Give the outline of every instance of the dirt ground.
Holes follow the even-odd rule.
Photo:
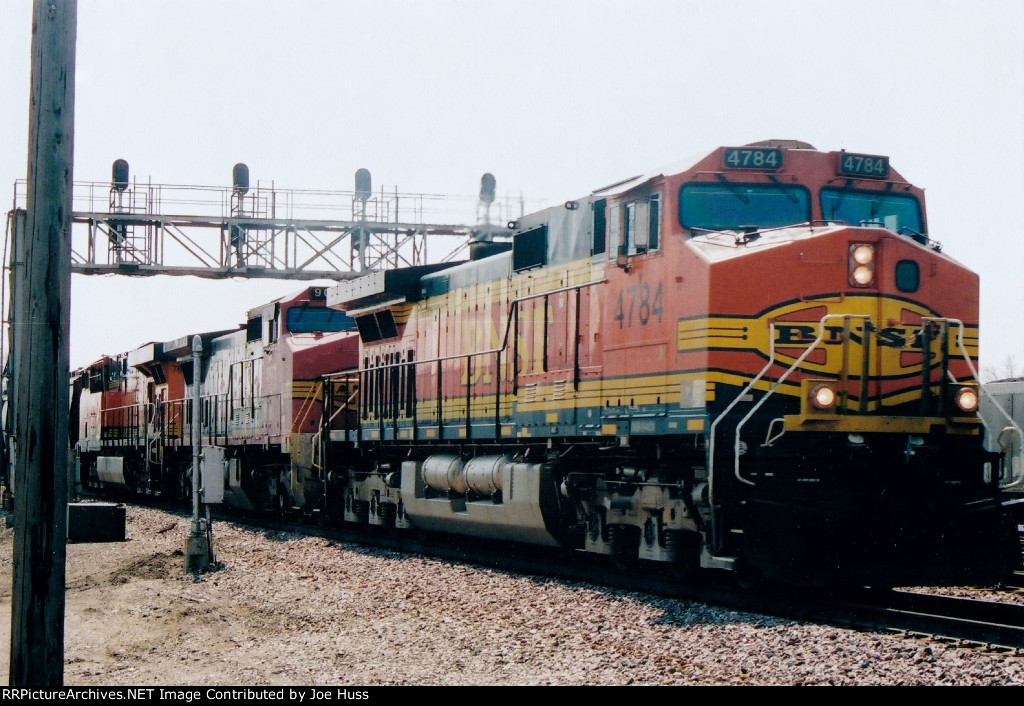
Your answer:
[[[1015,655],[985,654],[895,637],[738,613],[708,605],[527,576],[282,532],[256,531],[226,522],[213,523],[217,569],[195,578],[184,571],[183,551],[190,526],[189,518],[128,505],[126,542],[67,545],[64,685],[73,686],[164,686],[587,685],[944,684],[967,685],[1024,684],[1024,659]],[[0,515],[0,645],[10,645],[13,530]],[[8,684],[10,651],[0,647],[0,677]]]
[[[217,570],[202,574],[198,581],[184,570],[183,550],[190,526],[189,518],[129,506],[126,542],[73,544],[67,545],[65,623],[65,685],[242,685],[338,683],[341,676],[318,659],[314,670],[309,659],[292,658],[288,635],[301,640],[302,631],[290,629],[288,609],[296,608],[317,591],[311,575],[297,574],[295,568],[326,543],[320,539],[295,537],[286,542],[272,536],[248,533],[228,524],[215,524],[214,550],[232,558]],[[10,645],[13,530],[4,521],[0,530],[0,644]],[[10,652],[0,650],[0,672],[8,682]],[[317,657],[334,648],[323,638],[317,646]]]

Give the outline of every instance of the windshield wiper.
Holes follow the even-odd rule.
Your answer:
[[[784,196],[793,204],[799,204],[800,200],[795,194],[788,192],[783,184],[773,175],[768,175],[768,177],[773,183],[777,185]]]
[[[749,197],[745,194],[731,182],[722,174],[716,174],[719,181],[727,186],[729,192],[738,198],[742,203],[747,204],[751,203]]]
[[[926,235],[907,226],[900,226],[897,231],[898,234],[903,235],[910,235],[912,239],[924,245],[929,245],[929,239]],[[935,248],[938,252],[942,248],[937,243]]]
[[[854,183],[852,179],[847,179],[844,187],[831,189],[831,197],[832,201],[830,214],[827,216],[827,220],[837,220],[836,214],[844,201],[848,192],[844,190],[852,187]]]

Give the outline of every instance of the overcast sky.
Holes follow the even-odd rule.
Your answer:
[[[107,181],[114,158],[128,159],[134,178],[172,184],[229,185],[233,163],[247,162],[252,178],[284,188],[351,190],[354,170],[368,167],[375,183],[410,192],[474,196],[483,172],[495,174],[499,192],[557,204],[609,183],[714,149],[769,138],[799,139],[824,149],[889,155],[893,168],[926,191],[931,238],[981,276],[981,353],[983,373],[998,373],[1011,361],[1024,373],[1024,4],[1021,0],[693,0],[387,1],[198,1],[80,0],[78,9],[74,180]],[[237,325],[247,309],[302,286],[294,282],[215,282],[185,278],[129,279],[75,275],[72,282],[71,357],[73,367],[148,342]],[[32,1],[0,0],[0,120],[0,198],[11,205],[14,182],[26,174]]]

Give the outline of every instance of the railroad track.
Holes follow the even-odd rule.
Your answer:
[[[1009,650],[1024,656],[1024,606],[1014,603],[913,592],[906,590],[879,590],[864,589],[834,594],[822,600],[817,608],[821,617],[831,623],[861,629],[883,630],[917,638],[927,638],[968,648],[1004,652]]]
[[[410,542],[407,534],[369,533],[353,528],[276,522],[281,530],[318,534],[339,541],[348,541],[404,553],[416,553],[453,561],[595,585],[717,605],[737,610],[808,622],[820,622],[846,628],[887,632],[969,648],[1024,654],[1024,605],[896,590],[811,591],[765,586],[752,590],[735,587],[732,577],[709,578],[699,583],[683,581],[658,567],[639,563],[626,572],[599,557],[580,553],[581,562],[567,562],[561,551],[515,546],[504,547],[496,558],[494,543],[444,535],[420,535]]]
[[[1000,583],[999,590],[1007,592],[1017,592],[1024,593],[1024,571],[1019,570],[1014,572]]]
[[[270,530],[319,536],[339,542],[409,554],[416,554],[505,571],[512,571],[605,587],[711,604],[739,611],[773,616],[798,621],[823,623],[845,628],[893,633],[913,638],[929,639],[966,648],[1024,654],[1024,605],[897,590],[869,590],[819,591],[773,586],[740,589],[730,576],[709,576],[698,582],[680,580],[660,566],[639,562],[625,572],[602,557],[579,552],[578,561],[567,562],[561,550],[506,544],[496,553],[495,542],[446,535],[340,525],[306,519],[299,521],[270,518],[241,517],[229,512],[213,514],[214,545],[216,546],[216,522],[227,521]],[[1018,572],[1014,578],[1024,585],[1024,572]]]

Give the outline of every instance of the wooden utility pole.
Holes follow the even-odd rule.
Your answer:
[[[18,261],[12,265],[22,270],[12,309],[15,403],[15,448],[14,481],[15,515],[10,676],[10,686],[63,686],[63,672],[68,481],[70,243],[72,219],[73,150],[77,0],[33,0],[30,111],[26,226],[13,250]]]

